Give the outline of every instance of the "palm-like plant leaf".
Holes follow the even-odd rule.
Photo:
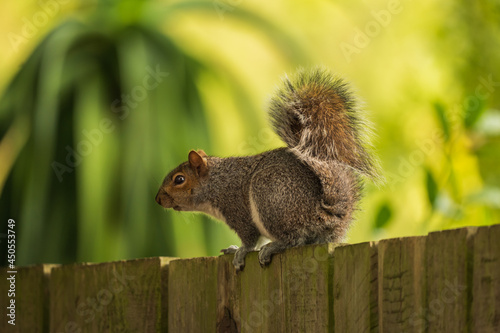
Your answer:
[[[19,219],[18,264],[41,262],[99,261],[153,255],[189,255],[212,252],[221,244],[211,239],[221,227],[214,224],[199,223],[207,217],[175,214],[161,210],[153,200],[155,192],[166,170],[185,158],[186,147],[196,147],[202,143],[205,149],[210,149],[210,138],[206,118],[207,113],[198,79],[200,75],[223,76],[200,60],[186,53],[176,42],[158,30],[153,23],[142,23],[141,15],[151,10],[147,2],[127,0],[126,4],[101,2],[95,15],[88,18],[86,24],[72,19],[63,23],[44,38],[12,81],[2,98],[0,110],[0,135],[3,145],[12,151],[0,172],[0,184],[4,183],[0,205],[2,221],[12,216]],[[254,13],[238,9],[231,13],[235,19],[258,27],[283,54],[291,63],[304,56],[287,35]],[[237,76],[225,68],[224,74],[234,80],[233,97],[243,111],[240,115],[248,126],[256,126],[252,103]],[[163,7],[166,21],[181,11],[200,10],[216,15],[211,3],[195,1]]]

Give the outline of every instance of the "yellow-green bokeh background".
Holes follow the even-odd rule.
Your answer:
[[[280,146],[279,139],[270,134],[266,116],[266,104],[284,73],[293,73],[296,68],[323,65],[347,78],[360,96],[376,133],[373,141],[388,183],[378,188],[369,184],[349,236],[349,243],[420,234],[447,228],[498,223],[500,214],[500,175],[498,168],[500,133],[500,1],[485,1],[309,1],[92,1],[39,1],[5,2],[0,5],[0,72],[0,90],[3,94],[0,107],[0,224],[5,234],[7,218],[16,219],[18,265],[43,262],[105,261],[151,256],[193,256],[216,255],[219,249],[240,241],[224,224],[194,214],[165,212],[153,201],[156,190],[166,172],[185,159],[190,148],[205,149],[210,155],[227,156],[255,153]],[[61,183],[49,165],[55,160],[64,163],[65,146],[76,147],[85,137],[81,131],[98,128],[102,119],[111,118],[115,127]],[[143,82],[146,66],[153,68],[160,62],[170,75],[121,121],[110,109],[113,101]],[[80,29],[92,31],[88,38],[95,49],[76,46],[70,55],[62,51],[61,43],[49,33],[69,21],[82,23]],[[108,56],[101,42],[93,43],[101,33],[118,51],[116,69],[120,83],[106,82],[111,66],[95,67],[96,58]],[[29,38],[17,39],[41,11],[48,17]],[[39,70],[17,75],[35,59],[41,59]],[[142,26],[156,33],[163,41],[144,37]],[[59,70],[78,73],[66,80],[58,81]],[[56,133],[44,150],[44,132]],[[54,119],[44,117],[55,108],[60,108]],[[72,57],[71,67],[63,61]],[[69,94],[64,87],[74,87]]]

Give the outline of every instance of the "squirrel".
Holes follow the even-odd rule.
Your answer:
[[[262,267],[269,264],[273,255],[282,252],[289,247],[330,242],[337,243],[343,241],[361,195],[362,185],[361,174],[376,181],[380,179],[377,160],[370,151],[370,145],[367,135],[368,125],[361,115],[355,97],[345,81],[322,68],[315,68],[311,70],[300,69],[293,80],[285,76],[284,83],[271,100],[269,113],[274,130],[288,147],[275,149],[254,156],[221,158],[208,155],[202,150],[188,152],[188,160],[171,171],[165,178],[156,196],[156,202],[165,208],[172,208],[177,211],[196,211],[205,213],[223,221],[237,233],[242,243],[241,248],[234,245],[220,251],[225,254],[234,253],[233,264],[238,272],[244,268],[246,254],[255,249],[261,235],[271,240],[260,249],[258,259]]]

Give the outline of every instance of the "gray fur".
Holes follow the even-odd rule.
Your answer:
[[[370,154],[361,130],[364,125],[356,109],[355,100],[344,82],[321,69],[311,71],[300,71],[295,81],[285,80],[284,86],[272,101],[270,113],[275,130],[288,146],[253,156],[224,158],[206,157],[208,173],[193,180],[194,187],[189,194],[169,194],[166,188],[175,173],[187,168],[186,163],[182,164],[168,175],[156,198],[159,203],[168,208],[175,207],[179,210],[215,211],[221,214],[226,222],[241,238],[242,244],[241,248],[231,247],[221,251],[225,253],[236,253],[233,263],[238,270],[243,269],[245,255],[254,249],[261,234],[267,234],[273,241],[260,249],[259,260],[262,265],[269,264],[273,254],[281,252],[287,248],[300,245],[342,241],[351,223],[353,213],[360,198],[361,184],[358,174],[378,178],[376,164]],[[188,176],[197,172],[188,170]]]

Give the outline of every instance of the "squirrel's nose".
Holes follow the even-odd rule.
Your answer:
[[[155,198],[155,201],[160,205],[162,205],[161,197],[160,195],[161,189],[157,194]]]

